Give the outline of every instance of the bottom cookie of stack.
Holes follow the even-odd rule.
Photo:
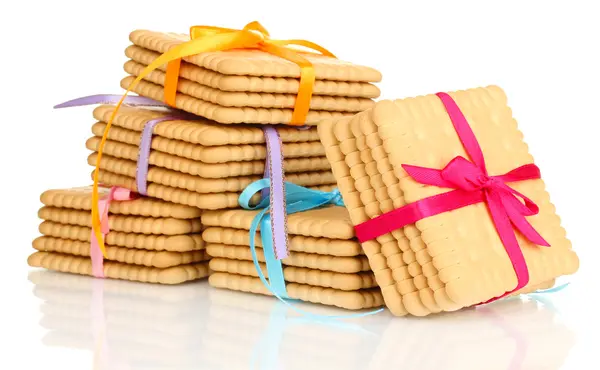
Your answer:
[[[353,229],[350,225],[347,213],[344,207],[330,207],[288,215],[289,249],[289,257],[282,260],[284,278],[288,296],[293,299],[355,310],[378,307],[383,305],[383,299],[367,260],[354,236]],[[243,210],[206,211],[201,218],[207,227],[203,234],[208,255],[212,258],[210,265],[212,273],[208,283],[214,287],[268,295],[273,294],[261,282],[252,260],[250,248],[250,224],[258,212]],[[260,237],[255,239],[258,260],[264,275],[268,277]]]
[[[109,207],[108,223],[110,230],[105,236],[106,255],[101,267],[104,277],[118,279],[164,284],[177,284],[209,276],[208,258],[201,235],[200,211],[196,208],[178,205],[150,198],[138,198],[133,200],[121,201],[113,201]],[[64,190],[50,190],[42,194],[41,200],[44,205],[37,214],[43,221],[38,229],[42,235],[33,241],[33,246],[37,251],[28,258],[28,265],[58,271],[86,275],[95,275],[91,255],[90,241],[92,240],[91,217],[91,186]],[[100,197],[108,196],[109,188],[101,188]]]

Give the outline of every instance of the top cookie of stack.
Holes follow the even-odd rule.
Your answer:
[[[196,115],[202,116],[223,124],[241,123],[262,124],[290,123],[299,87],[300,67],[293,62],[259,50],[245,49],[203,53],[183,58],[179,74],[175,107]],[[301,54],[313,64],[316,77],[310,107],[305,124],[316,125],[320,120],[350,116],[373,106],[373,99],[380,95],[379,89],[371,83],[381,81],[381,73],[372,68],[353,64],[330,57],[307,53]],[[163,33],[137,29],[130,34],[130,41],[134,44],[126,48],[125,54],[130,60],[125,63],[124,69],[130,75],[121,81],[121,87],[126,88],[153,61],[161,54],[191,39],[186,34]],[[164,102],[164,88],[166,73],[166,64],[148,74],[132,89],[134,93]]]

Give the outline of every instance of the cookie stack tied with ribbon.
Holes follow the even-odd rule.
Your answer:
[[[144,197],[138,197],[126,189],[100,187],[101,234],[104,245],[99,244],[91,228],[92,186],[60,190],[49,190],[40,195],[43,205],[38,214],[43,221],[39,228],[42,236],[34,240],[33,246],[37,251],[30,256],[28,261],[31,266],[70,273],[161,284],[176,284],[207,277],[209,272],[208,259],[201,236],[200,209]]]
[[[426,315],[490,302],[509,295],[530,292],[552,286],[556,278],[577,272],[579,263],[547,193],[543,182],[508,106],[504,92],[498,86],[398,100],[378,102],[374,107],[351,118],[324,122],[319,125],[320,136],[357,235],[367,256],[388,308],[396,315]]]
[[[203,233],[203,238],[207,244],[207,252],[212,258],[210,266],[213,273],[208,282],[215,287],[276,296],[283,299],[294,299],[355,310],[383,306],[383,298],[369,266],[368,260],[355,237],[353,228],[346,209],[342,205],[339,191],[323,192],[310,190],[290,184],[286,187],[287,216],[287,230],[280,230],[282,219],[269,206],[270,200],[267,196],[255,208],[247,203],[254,191],[261,191],[268,187],[268,180],[261,180],[248,188],[241,197],[242,205],[247,209],[235,209],[203,212],[202,221],[207,228]],[[256,232],[260,228],[260,237]]]
[[[123,68],[130,76],[121,80],[121,86],[143,96],[166,102],[171,106],[224,124],[239,123],[272,124],[302,124],[313,125],[326,118],[349,116],[373,106],[373,99],[379,96],[379,89],[371,83],[381,81],[381,73],[374,69],[338,60],[327,50],[307,41],[297,40],[271,40],[266,30],[256,22],[252,22],[242,30],[235,30],[202,26],[192,27],[189,35],[136,30],[129,35],[132,45],[127,48],[125,54],[130,59]],[[202,52],[186,55],[182,59],[170,60],[172,55],[182,55],[195,47],[201,48]],[[317,53],[300,52],[289,45],[310,48]],[[139,83],[133,83],[138,76],[144,77]],[[219,51],[228,48],[237,50]],[[154,70],[148,72],[148,65]]]
[[[136,106],[122,106],[117,113],[108,134],[99,168],[99,182],[113,186],[119,186],[131,189],[141,194],[203,209],[220,209],[238,207],[238,196],[251,183],[262,178],[265,171],[265,161],[268,151],[263,130],[249,125],[224,125],[177,111]],[[283,156],[283,164],[287,181],[303,186],[326,190],[335,188],[335,180],[316,129],[299,130],[292,127],[281,127],[276,130],[282,143],[274,155]],[[87,148],[94,151],[88,158],[88,163],[95,167],[98,157],[97,152],[108,121],[115,108],[115,105],[101,105],[94,110],[93,115],[97,122],[92,127],[93,136],[86,143]]]

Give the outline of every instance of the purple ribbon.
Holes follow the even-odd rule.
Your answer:
[[[261,195],[263,198],[270,195],[270,204],[271,226],[273,233],[273,244],[276,258],[280,260],[289,256],[289,252],[287,246],[288,242],[287,233],[287,217],[285,195],[285,178],[283,166],[283,159],[281,139],[276,129],[272,126],[267,126],[263,128],[267,149],[267,157],[265,165],[265,178],[271,178],[270,187],[267,191],[263,191]]]
[[[267,156],[265,165],[264,178],[271,178],[270,188],[260,192],[263,199],[270,195],[271,225],[273,232],[273,242],[276,259],[288,258],[287,217],[285,195],[285,180],[281,139],[276,129],[272,126],[267,126],[263,128],[267,147]],[[136,183],[138,194],[147,195],[147,177],[149,166],[149,158],[154,127],[160,122],[178,119],[194,119],[188,115],[183,114],[162,117],[147,122],[142,132],[136,171]],[[104,94],[98,94],[71,100],[54,106],[55,109],[100,104],[117,104],[121,99],[122,95]],[[123,103],[130,106],[146,106],[170,108],[163,103],[143,96],[127,96]],[[310,126],[302,126],[301,130],[310,129]]]
[[[141,135],[136,172],[136,180],[137,192],[147,197],[147,181],[149,165],[149,159],[154,128],[158,123],[171,120],[185,119],[187,117],[183,115],[173,115],[169,116],[166,116],[151,120],[146,123],[144,127]]]
[[[145,125],[141,135],[136,172],[136,184],[138,193],[147,196],[147,178],[149,166],[149,158],[154,127],[161,122],[170,120],[187,119],[194,119],[190,114],[181,113],[162,117],[148,121]],[[55,109],[101,104],[116,104],[121,100],[122,96],[113,94],[97,94],[74,99],[54,106]],[[160,107],[171,108],[163,103],[152,99],[140,96],[127,96],[123,103],[130,106],[141,106]]]
[[[105,94],[96,94],[71,100],[54,106],[55,109],[90,105],[101,104],[116,104],[120,101],[122,97],[121,95]],[[127,96],[124,101],[124,104],[131,106],[146,106],[169,107],[165,104],[152,99],[140,96]]]

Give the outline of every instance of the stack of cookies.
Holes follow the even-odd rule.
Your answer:
[[[374,69],[339,60],[334,57],[299,51],[288,51],[311,63],[315,78],[309,93],[306,82],[312,80],[298,64],[248,45],[248,49],[238,49],[203,53],[183,58],[178,69],[170,69],[165,64],[147,74],[130,92],[140,95],[127,100],[115,113],[114,98],[88,97],[65,103],[62,107],[103,103],[94,110],[93,136],[85,142],[89,151],[88,164],[97,168],[97,181],[104,186],[124,188],[140,194],[143,198],[111,207],[111,232],[106,236],[107,256],[104,266],[105,276],[164,283],[177,283],[206,276],[208,272],[208,255],[199,251],[202,247],[200,212],[234,210],[248,219],[257,212],[240,209],[239,196],[251,183],[280,171],[278,164],[268,165],[281,158],[285,182],[316,190],[331,191],[337,186],[315,125],[324,119],[349,117],[373,106],[381,91],[373,83],[381,81],[381,73]],[[367,261],[354,237],[346,212],[341,208],[332,214],[347,230],[342,236],[325,229],[317,237],[318,252],[296,242],[296,252],[286,260],[291,292],[301,299],[355,309],[380,306],[382,302]],[[91,275],[90,246],[90,200],[86,198],[85,208],[74,209],[70,204],[47,204],[39,215],[46,219],[41,228],[43,236],[35,241],[34,246],[40,251],[30,258],[31,265]],[[130,33],[131,44],[124,51],[129,60],[123,65],[128,76],[121,81],[121,87],[128,89],[133,81],[161,55],[191,39],[188,35],[137,30]],[[213,263],[219,271],[214,280],[214,286],[221,286],[231,279],[255,277],[248,265],[249,241],[234,245],[225,239],[212,241],[212,252],[221,259]],[[136,202],[150,202],[187,211],[178,215],[144,215],[118,212]],[[155,249],[150,239],[155,237],[168,238],[185,235],[194,240],[186,249]],[[150,228],[136,228],[130,217],[169,218],[169,223],[154,222]],[[142,237],[114,237],[117,233],[144,235],[143,243],[132,243]],[[261,194],[257,194],[248,202],[252,205],[259,203]],[[149,272],[121,272],[135,267]],[[300,230],[293,238],[311,237]],[[236,225],[212,225],[233,230]],[[303,98],[310,98],[310,105],[302,105]],[[174,231],[166,225],[181,225]],[[175,75],[177,83],[168,85]],[[246,271],[246,277],[234,271]],[[167,78],[167,69],[174,75]]]
[[[144,179],[147,183],[146,194],[151,197],[204,209],[221,209],[238,207],[238,195],[251,183],[263,177],[267,152],[262,128],[245,125],[221,125],[200,117],[191,116],[186,119],[163,120],[154,126],[148,159],[149,167]],[[123,187],[139,192],[136,180],[139,171],[140,145],[145,125],[150,121],[173,116],[171,111],[124,106],[119,109],[110,129],[100,164],[99,181],[104,184]],[[328,191],[335,187],[335,181],[315,127],[304,131],[289,127],[282,127],[277,129],[281,140],[287,181],[299,185]],[[95,167],[97,158],[96,152],[108,121],[115,107],[111,105],[103,105],[96,108],[93,113],[96,123],[92,126],[93,136],[87,142],[87,148],[95,152],[88,157],[89,164]]]
[[[293,299],[356,310],[381,306],[383,302],[380,290],[377,286],[367,258],[362,252],[360,245],[354,238],[354,231],[345,207],[332,206],[288,215],[287,231],[289,232],[289,256],[282,261],[288,296]],[[259,211],[233,210],[207,211],[202,214],[202,223],[207,227],[203,233],[207,252],[212,257],[210,268],[213,273],[209,279],[210,284],[215,287],[269,295],[269,291],[261,282],[252,260],[250,248],[250,224]],[[261,248],[257,248],[257,255],[264,275],[268,277],[264,262],[264,254]],[[261,247],[260,238],[256,237],[256,246]]]
[[[180,69],[175,104],[176,108],[225,124],[240,123],[281,124],[290,122],[299,87],[300,67],[294,63],[274,55],[257,50],[232,50],[224,52],[208,52],[184,58]],[[324,56],[309,54],[301,54],[313,64],[316,78],[306,124],[315,125],[323,119],[349,116],[372,106],[374,99],[380,95],[379,89],[371,83],[381,81],[381,74],[377,70]],[[126,49],[126,56],[131,59],[125,64],[125,71],[132,76],[121,80],[121,87],[127,88],[143,69],[163,53],[191,39],[188,35],[137,30],[130,33],[130,40],[133,44]],[[133,90],[137,94],[160,101],[164,101],[165,65],[147,75]]]
[[[176,284],[209,276],[208,259],[201,236],[200,209],[144,197],[126,201],[111,201],[109,210],[108,223],[110,230],[105,237],[106,256],[103,265],[103,276],[110,278],[165,284]],[[28,261],[31,266],[84,275],[93,275],[90,243],[93,236],[91,226],[91,186],[61,190],[49,190],[40,195],[43,205],[38,214],[43,221],[38,229],[42,235],[33,241],[33,246],[37,251],[30,256]],[[100,197],[106,197],[111,189],[100,187]]]
[[[388,308],[396,315],[411,314],[421,316],[444,311],[453,311],[481,303],[511,291],[517,284],[515,270],[495,227],[486,204],[480,202],[448,212],[441,213],[397,229],[388,227],[389,232],[362,244]],[[425,186],[411,178],[403,165],[411,165],[442,170],[453,158],[467,156],[447,111],[437,95],[429,95],[415,98],[379,102],[372,108],[349,119],[321,122],[319,132],[353,224],[358,225],[413,202],[449,191],[443,187]],[[490,175],[499,175],[533,162],[509,108],[504,93],[497,86],[456,92],[450,94],[462,111],[482,148]],[[539,246],[517,236],[529,273],[529,284],[514,295],[551,287],[557,277],[574,273],[578,267],[578,258],[574,252],[541,180],[529,180],[509,184],[515,189],[529,198],[539,206],[539,214],[526,218],[551,246]]]

